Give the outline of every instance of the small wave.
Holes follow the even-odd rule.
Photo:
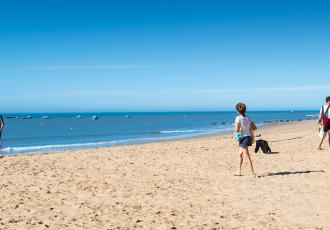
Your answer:
[[[169,130],[167,131],[160,131],[159,133],[165,134],[178,133],[188,133],[203,132],[207,132],[211,130]]]
[[[308,117],[317,117],[319,115],[315,114],[308,114],[304,116]]]
[[[168,140],[183,137],[187,137],[183,135],[182,136],[172,137],[148,137],[138,138],[126,139],[109,141],[99,142],[78,143],[70,144],[62,144],[46,145],[34,146],[12,147],[6,147],[0,150],[0,154],[1,152],[9,154],[22,153],[28,153],[46,151],[59,150],[72,149],[76,149],[91,148],[100,147],[113,146],[125,144],[138,143],[143,143],[157,141]]]
[[[57,150],[76,149],[93,148],[101,147],[114,146],[126,144],[143,143],[168,140],[180,138],[184,138],[207,134],[217,133],[227,131],[231,129],[227,128],[227,129],[203,130],[175,130],[161,131],[160,133],[168,134],[175,133],[179,134],[174,136],[150,137],[146,137],[126,139],[109,141],[97,142],[80,143],[68,144],[61,144],[45,145],[33,146],[11,147],[6,147],[0,150],[0,153],[9,154],[23,153],[44,152],[52,151]]]
[[[14,147],[7,147],[0,150],[3,152],[28,152],[32,151],[45,150],[61,148],[71,148],[78,147],[91,146],[95,146],[105,144],[105,142],[99,142],[95,143],[85,143],[67,144],[48,145],[36,146],[32,146]]]
[[[65,144],[44,145],[37,146],[33,146],[13,147],[8,147],[1,149],[1,152],[13,152],[17,153],[22,152],[26,152],[41,151],[45,150],[64,149],[68,149],[90,147],[94,147],[112,145],[124,143],[136,142],[143,141],[150,141],[155,140],[161,138],[137,138],[135,139],[130,139],[118,140],[102,142],[93,142],[85,143]]]

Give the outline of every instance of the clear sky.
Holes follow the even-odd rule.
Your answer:
[[[267,109],[318,109],[324,98],[330,94],[330,1],[279,0],[273,1],[243,1],[176,0],[128,1],[72,0],[8,1],[0,0],[0,112],[118,111],[219,110],[231,110],[238,101],[246,102],[249,108],[254,110]]]

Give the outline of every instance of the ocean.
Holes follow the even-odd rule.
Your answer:
[[[233,124],[236,114],[235,112],[151,112],[149,113],[63,113],[41,114],[3,114],[6,126],[2,136],[2,147],[0,150],[0,154],[15,154],[20,153],[43,152],[58,150],[103,147],[127,144],[151,142],[220,133],[233,130]],[[249,112],[248,115],[259,125],[267,125],[269,122],[283,120],[301,120],[316,119],[317,111],[269,111],[263,112],[260,111],[256,112]],[[98,116],[97,120],[92,119],[93,116]],[[80,114],[80,118],[76,117]]]

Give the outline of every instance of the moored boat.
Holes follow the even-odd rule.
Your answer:
[[[29,115],[27,116],[25,116],[20,119],[31,119],[33,117]]]

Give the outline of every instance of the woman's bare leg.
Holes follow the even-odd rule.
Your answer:
[[[243,162],[243,153],[241,152],[239,156],[240,157],[239,162],[240,160],[239,165],[239,175],[242,175],[241,171]]]
[[[322,138],[318,148],[318,150],[324,150],[322,149],[322,144],[326,136],[326,134],[324,135],[324,137]],[[330,144],[330,139],[329,139],[329,144]],[[330,138],[330,137],[329,137]]]
[[[241,176],[242,175],[241,172],[243,161],[243,152],[242,148],[239,148],[239,153],[238,151],[239,159],[239,169],[238,167],[239,171],[238,169],[238,174],[236,174],[234,175]]]
[[[244,153],[248,160],[250,168],[252,175],[253,176],[255,176],[253,165],[252,161],[250,157],[248,148],[244,148],[243,151],[244,149]]]

